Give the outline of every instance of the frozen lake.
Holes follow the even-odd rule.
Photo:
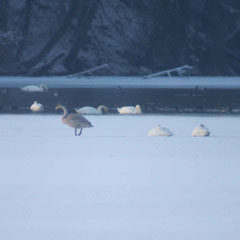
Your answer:
[[[74,136],[74,130],[62,124],[60,115],[6,115],[0,115],[0,139],[1,143],[0,162],[0,234],[2,240],[74,240],[78,239],[93,240],[128,240],[132,239],[145,240],[174,240],[178,239],[191,240],[238,240],[240,235],[240,116],[214,116],[200,115],[196,116],[166,115],[120,116],[119,115],[87,116],[95,128],[84,129],[81,137]],[[147,131],[159,124],[170,128],[175,135],[171,137],[147,137]],[[211,136],[206,138],[195,138],[191,136],[192,129],[201,123],[205,124],[211,131]]]
[[[46,84],[50,88],[114,88],[118,88],[119,86],[123,88],[176,88],[190,88],[190,89],[198,87],[202,88],[235,89],[240,89],[240,77],[158,77],[148,78],[138,77],[130,76],[132,77],[104,76],[93,76],[89,77],[85,76],[81,77],[64,77],[60,76],[48,77],[5,77],[0,77],[0,87],[24,87],[25,85],[34,84],[38,85],[42,83]]]

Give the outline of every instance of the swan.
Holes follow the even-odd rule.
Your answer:
[[[136,105],[136,107],[132,106],[125,106],[121,108],[117,108],[118,112],[121,114],[142,114],[142,111],[140,105]]]
[[[43,105],[42,104],[37,102],[38,101],[34,101],[34,103],[30,106],[30,110],[35,111],[33,112],[38,112],[43,110]]]
[[[74,128],[75,130],[75,136],[80,136],[83,128],[88,128],[93,127],[91,123],[85,118],[79,114],[75,113],[73,113],[69,114],[67,108],[64,106],[60,104],[58,104],[55,109],[62,109],[64,112],[62,118],[62,120],[63,124],[67,124],[69,126]],[[78,133],[77,134],[77,129],[80,129],[80,132]]]
[[[40,86],[34,85],[29,85],[21,88],[22,91],[29,92],[44,92],[48,91],[48,87],[44,84],[40,84]]]
[[[148,136],[172,136],[173,134],[168,128],[162,127],[159,125],[158,126],[148,131]]]
[[[200,137],[209,136],[210,134],[210,132],[208,128],[202,124],[200,124],[200,125],[194,128],[192,132],[192,136],[202,136]]]
[[[86,106],[78,109],[76,108],[74,108],[77,113],[82,114],[101,114],[104,112],[102,111],[107,112],[108,112],[109,109],[107,109],[109,108],[103,105],[100,105],[97,109],[93,107]]]

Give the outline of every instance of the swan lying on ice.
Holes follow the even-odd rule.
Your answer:
[[[148,136],[172,136],[173,134],[168,128],[162,127],[159,125],[158,126],[148,131]]]
[[[34,101],[34,103],[30,106],[30,110],[36,112],[44,110],[43,109],[43,105],[42,104],[37,102],[38,101]]]
[[[209,136],[210,134],[210,132],[208,128],[202,124],[200,124],[200,125],[194,128],[192,132],[192,136],[202,136],[200,137]]]
[[[136,105],[136,107],[132,106],[125,106],[121,108],[117,108],[118,112],[121,114],[142,114],[142,111],[140,105]]]
[[[109,108],[104,105],[100,105],[96,110],[96,108],[87,106],[80,108],[79,109],[75,108],[75,111],[80,114],[102,114],[104,111],[105,113],[108,112]]]
[[[34,85],[29,85],[21,88],[22,91],[29,92],[44,92],[48,91],[48,87],[44,84],[40,84],[40,86]]]

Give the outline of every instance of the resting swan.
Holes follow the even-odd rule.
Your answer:
[[[173,134],[168,128],[162,127],[159,125],[158,126],[148,131],[148,136],[172,136]]]
[[[69,114],[67,108],[64,106],[60,104],[58,104],[55,109],[61,109],[65,112],[64,113],[62,117],[62,120],[63,124],[67,124],[69,126],[74,128],[75,130],[75,136],[80,136],[83,128],[88,128],[93,127],[91,123],[85,118],[79,114],[75,113],[73,113]],[[77,134],[77,129],[80,129],[80,132],[78,133]]]
[[[48,91],[48,87],[44,84],[40,84],[40,86],[34,85],[29,85],[22,88],[21,89],[22,91],[29,92],[44,92]]]
[[[30,106],[30,110],[36,112],[42,111],[43,109],[43,105],[42,104],[37,102],[38,101],[34,101],[34,103]]]
[[[198,136],[202,137],[209,136],[210,134],[210,132],[208,128],[202,124],[200,124],[200,125],[194,128],[192,132],[192,136]]]
[[[125,106],[121,108],[117,108],[118,112],[121,114],[142,114],[142,111],[140,105],[136,105],[136,107],[132,106]]]
[[[105,113],[108,112],[109,108],[104,105],[100,105],[97,109],[93,107],[86,106],[78,109],[76,108],[74,108],[77,113],[82,114],[102,114],[104,111]]]

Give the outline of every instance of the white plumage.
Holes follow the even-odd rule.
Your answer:
[[[42,111],[43,109],[43,105],[42,104],[37,102],[38,101],[34,101],[34,103],[30,106],[30,110],[36,112]]]
[[[34,85],[29,85],[22,88],[21,89],[22,91],[29,92],[46,92],[48,89],[46,85],[44,84],[40,84],[40,86]]]
[[[158,126],[148,131],[148,136],[172,136],[173,134],[168,128],[162,127],[159,125]]]
[[[118,112],[121,114],[142,114],[142,111],[140,105],[136,105],[136,107],[132,106],[125,106],[121,108],[117,108]]]
[[[202,124],[194,128],[192,132],[192,136],[198,136],[202,137],[209,136],[210,134],[210,132],[208,128]]]
[[[107,109],[109,108],[103,105],[101,105],[97,108],[93,108],[95,107],[86,106],[78,109],[76,108],[75,107],[75,111],[80,114],[102,114],[104,112],[108,112],[109,109]]]

